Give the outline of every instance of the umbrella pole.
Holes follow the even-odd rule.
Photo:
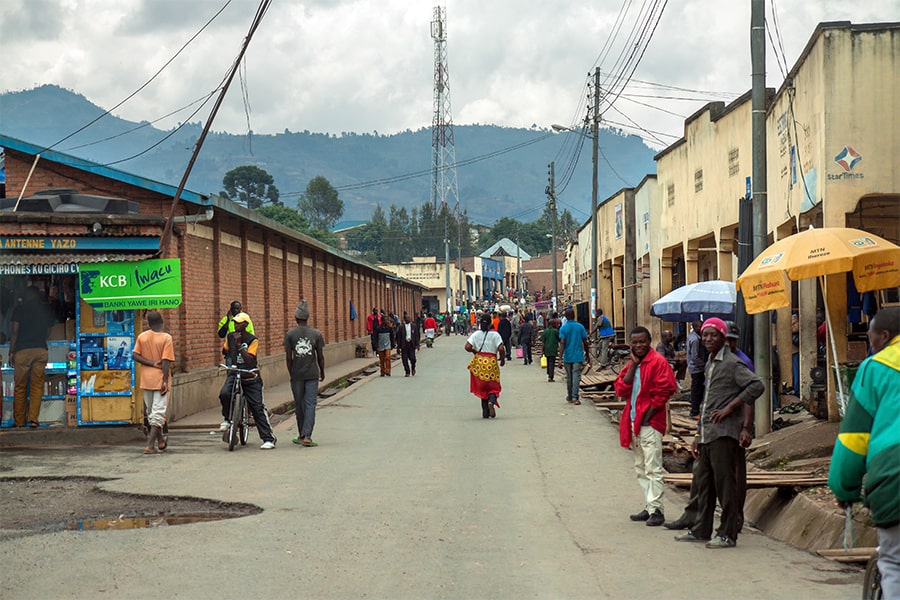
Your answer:
[[[842,417],[845,407],[845,399],[842,380],[840,372],[837,368],[837,350],[833,327],[832,326],[830,311],[828,304],[828,295],[826,289],[825,277],[820,275],[820,282],[823,292],[823,301],[825,305],[825,314],[827,331],[835,364],[834,374],[838,391],[838,395],[837,399],[839,407],[839,412]],[[829,420],[831,420],[832,415],[829,414]]]

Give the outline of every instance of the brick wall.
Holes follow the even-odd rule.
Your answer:
[[[353,262],[247,218],[217,208],[212,222],[192,224],[176,223],[176,233],[165,257],[182,259],[183,301],[177,309],[162,310],[167,329],[174,337],[176,356],[176,374],[172,405],[174,419],[216,405],[221,378],[214,366],[221,361],[221,342],[216,333],[216,325],[234,300],[240,300],[253,321],[256,334],[260,339],[260,362],[268,385],[286,381],[282,343],[285,332],[295,325],[294,309],[302,297],[309,302],[311,313],[310,324],[320,329],[326,339],[326,363],[354,357],[356,343],[369,345],[364,321],[373,306],[392,309],[388,283],[395,289],[399,312],[421,306],[421,288],[386,279],[381,272]],[[25,195],[49,188],[75,188],[81,193],[112,196],[138,202],[142,214],[168,215],[172,198],[160,193],[47,160],[40,160]],[[8,148],[6,152],[7,195],[18,195],[34,158]],[[3,234],[58,235],[84,233],[83,227],[68,229],[57,223],[51,231],[40,224],[27,224],[29,230],[7,231],[11,225],[5,222]],[[195,214],[202,211],[196,206],[182,202],[175,214]],[[123,226],[122,234],[140,235],[138,226]],[[352,299],[359,317],[351,323],[348,308]]]

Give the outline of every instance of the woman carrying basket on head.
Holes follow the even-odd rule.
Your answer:
[[[475,354],[468,366],[470,373],[470,391],[481,399],[483,418],[492,418],[496,416],[495,408],[499,407],[498,398],[501,392],[500,377],[500,367],[505,366],[505,347],[502,339],[498,332],[491,330],[491,318],[489,314],[481,315],[479,322],[480,330],[472,334],[468,339],[465,346],[466,351]]]

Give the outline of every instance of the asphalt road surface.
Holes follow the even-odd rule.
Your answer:
[[[296,433],[293,419],[277,426],[278,449],[261,452],[255,431],[248,446],[229,453],[219,436],[203,432],[173,432],[165,456],[143,456],[138,447],[76,448],[64,456],[45,450],[3,452],[4,476],[87,475],[117,478],[101,484],[104,489],[143,494],[188,496],[257,504],[264,512],[243,518],[152,529],[48,533],[0,541],[1,598],[148,598],[159,599],[434,598],[656,598],[854,598],[860,595],[860,573],[745,530],[735,549],[707,550],[701,545],[674,542],[672,532],[629,521],[627,515],[643,508],[630,453],[618,447],[618,433],[605,416],[588,405],[568,406],[563,382],[548,383],[537,363],[527,367],[516,359],[503,368],[501,404],[496,420],[482,420],[479,401],[469,393],[463,337],[452,336],[420,351],[417,376],[405,379],[398,361],[391,378],[372,376],[334,404],[319,409],[315,434],[318,448],[295,447],[290,440]],[[685,498],[667,489],[667,517],[678,517]]]

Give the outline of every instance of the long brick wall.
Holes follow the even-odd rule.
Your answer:
[[[267,384],[287,381],[282,344],[285,332],[295,325],[293,311],[302,297],[309,302],[311,313],[310,324],[320,329],[326,339],[326,365],[353,357],[357,344],[369,345],[364,321],[373,306],[401,312],[418,310],[421,305],[421,287],[388,279],[383,272],[331,253],[277,227],[271,227],[257,214],[235,207],[232,212],[216,208],[212,222],[176,223],[176,235],[164,256],[182,259],[183,301],[177,309],[162,310],[167,330],[174,336],[176,356],[175,381],[171,410],[175,419],[218,404],[217,392],[223,378],[214,369],[221,360],[221,342],[216,333],[216,325],[234,300],[240,300],[253,321],[255,332],[260,341],[260,361]],[[160,193],[55,162],[40,160],[25,195],[49,188],[73,188],[82,193],[117,197],[139,202],[141,214],[167,215],[173,198]],[[6,149],[7,195],[18,195],[34,157]],[[181,202],[177,215],[202,213],[201,207]],[[354,304],[359,318],[350,320],[350,301]]]

